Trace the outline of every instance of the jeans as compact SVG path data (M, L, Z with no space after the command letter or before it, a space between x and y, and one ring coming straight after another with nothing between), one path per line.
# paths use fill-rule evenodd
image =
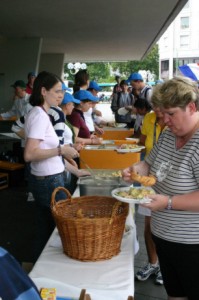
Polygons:
M30 174L29 179L29 184L30 190L33 194L35 201L35 231L36 237L35 235L34 256L36 261L53 231L55 227L55 224L52 216L50 207L51 199L51 195L55 188L60 187L64 187L65 179L65 173L63 173L42 177L38 177ZM56 201L67 199L67 195L63 191L59 191L55 196Z

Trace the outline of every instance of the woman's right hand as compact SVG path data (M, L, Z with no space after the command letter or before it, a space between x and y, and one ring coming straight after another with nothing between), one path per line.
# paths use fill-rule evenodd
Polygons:
M81 143L79 142L72 145L74 146L74 147L78 152L84 148L84 144L82 141Z
M79 157L79 154L77 150L70 146L66 145L62 146L61 147L61 155L65 156L63 157L69 160L72 159Z
M102 144L103 140L103 138L100 138L95 135L94 134L91 138L91 144L96 144L94 145L101 144Z
M145 161L141 161L137 163L136 163L131 166L127 168L122 171L122 176L124 180L128 182L132 182L132 173L134 173L138 174L142 176L148 176L149 172L149 166Z

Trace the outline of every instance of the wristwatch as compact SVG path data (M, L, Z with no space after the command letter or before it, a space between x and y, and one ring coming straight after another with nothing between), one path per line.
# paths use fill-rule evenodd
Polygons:
M171 210L172 208L172 196L169 196L168 199L167 207L166 208L167 210Z

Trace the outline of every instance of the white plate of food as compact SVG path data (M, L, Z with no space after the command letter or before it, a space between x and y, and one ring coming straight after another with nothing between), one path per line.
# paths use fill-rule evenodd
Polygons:
M137 144L141 141L140 140L139 138L132 138L128 137L124 139L126 139L126 140L134 142Z
M154 195L155 193L155 191L150 187L142 187L144 186L137 187L129 186L131 187L127 187L117 188L112 191L112 197L113 197L120 201L132 204L136 204L149 203L151 202L150 195Z
M145 148L144 146L140 146L136 144L124 144L122 145L115 150L119 153L125 153L136 152L140 152L142 149L146 149Z

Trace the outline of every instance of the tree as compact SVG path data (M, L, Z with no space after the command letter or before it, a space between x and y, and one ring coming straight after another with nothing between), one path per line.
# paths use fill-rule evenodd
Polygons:
M90 80L94 80L98 82L105 82L105 78L106 79L110 77L110 67L109 63L88 63L87 65L87 69L89 74Z
M94 80L98 82L98 83L103 82L113 82L115 76L111 76L110 73L110 69L115 70L113 71L119 70L119 73L123 76L121 77L126 78L133 72L137 72L140 70L148 70L155 74L158 79L159 69L159 62L158 45L156 44L149 53L144 60L140 61L117 62L107 63L101 62L100 64L99 62L87 63L87 69L90 76L90 80ZM64 72L69 74L68 80L74 80L74 75L70 74L70 73L67 67L67 63L64 67Z
M158 78L159 70L159 62L158 45L156 44L149 53L144 60L140 61L133 61L125 62L111 63L113 70L115 70L119 69L121 74L123 77L127 77L133 72L137 72L140 70L149 70L156 75L157 79Z

